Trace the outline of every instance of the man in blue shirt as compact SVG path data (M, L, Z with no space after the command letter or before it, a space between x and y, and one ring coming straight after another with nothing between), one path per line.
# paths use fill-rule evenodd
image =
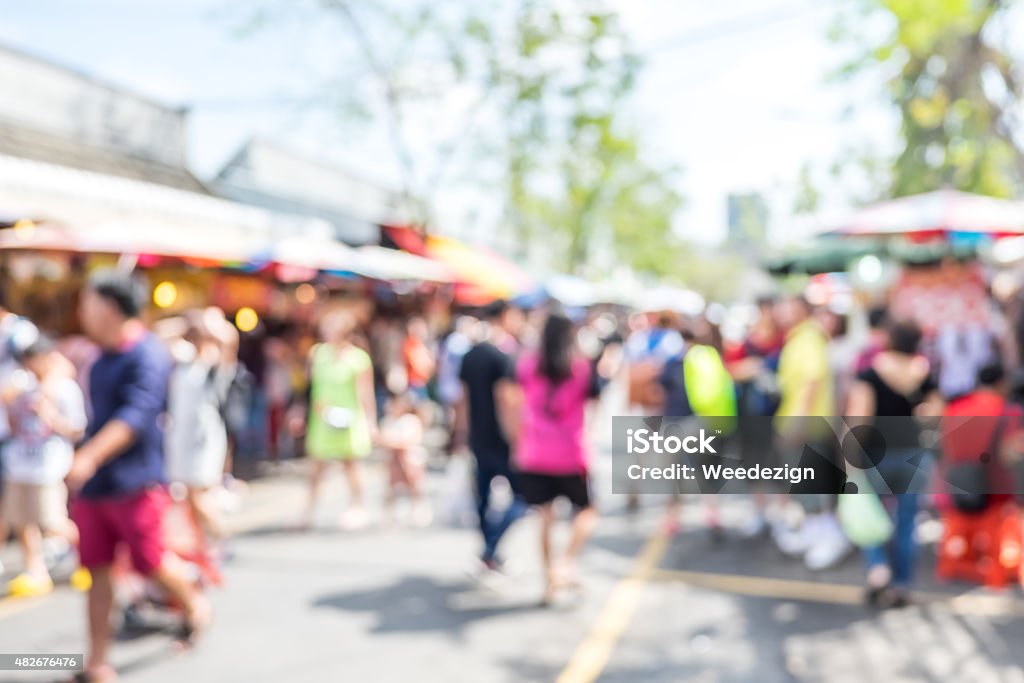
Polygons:
M209 620L209 604L182 575L177 565L165 560L162 524L168 498L163 485L163 421L171 359L160 341L148 331L139 317L149 296L143 281L125 272L105 269L94 272L82 293L79 314L83 329L103 350L90 372L89 395L92 410L84 442L76 451L73 466L66 479L69 490L78 493L71 513L80 530L80 562L93 573L88 599L90 649L84 670L91 680L109 680L115 676L107 661L107 649L111 639L110 614L113 607L113 588L110 569L118 545L126 546L136 571L157 581L186 610L183 639L187 640Z

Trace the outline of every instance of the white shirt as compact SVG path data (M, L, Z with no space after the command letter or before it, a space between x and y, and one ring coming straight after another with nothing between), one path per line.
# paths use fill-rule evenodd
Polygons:
M16 370L19 379L26 382L26 389L12 404L10 413L12 432L4 450L3 465L4 475L8 480L27 484L42 485L62 482L71 467L74 450L72 440L53 432L37 417L31 407L40 390L39 385L34 376L24 370ZM86 417L82 392L73 378L64 378L51 384L47 392L49 400L53 402L59 414L76 429L85 429Z

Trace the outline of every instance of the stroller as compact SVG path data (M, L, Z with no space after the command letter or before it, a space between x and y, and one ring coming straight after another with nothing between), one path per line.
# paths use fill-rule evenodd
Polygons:
M134 572L128 555L122 552L115 560L113 569L116 603L120 609L121 618L118 633L119 639L128 640L155 632L182 631L183 608L155 582ZM165 552L181 565L185 575L198 591L203 591L223 583L219 560L207 541L196 518L186 503L172 498L164 519Z

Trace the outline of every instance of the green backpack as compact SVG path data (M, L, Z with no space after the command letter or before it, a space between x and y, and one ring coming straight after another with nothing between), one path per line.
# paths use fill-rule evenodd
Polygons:
M728 433L735 429L737 411L735 390L732 378L725 367L719 354L713 347L706 345L694 345L685 354L683 359L684 381L688 400L693 413L697 416L706 419L709 427Z

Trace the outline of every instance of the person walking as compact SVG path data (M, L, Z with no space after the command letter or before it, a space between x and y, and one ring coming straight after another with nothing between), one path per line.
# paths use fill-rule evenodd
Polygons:
M915 556L914 523L918 507L918 491L902 476L903 472L914 472L917 468L906 465L921 454L919 430L911 419L926 404L928 413L941 413L941 403L930 363L919 352L922 333L913 322L893 321L887 328L887 346L873 357L869 367L858 374L850 392L847 408L848 423L873 423L883 436L885 452L869 459L876 464L868 469L870 475L876 475L874 484L881 493L888 493L883 487L898 489L894 495L895 519L894 534L889 548L880 546L864 549L867 563L868 602L884 606L901 606L908 603ZM900 421L856 420L878 418L907 418Z
M591 502L589 475L590 449L585 431L585 407L588 399L596 397L595 367L576 350L574 325L568 317L558 312L551 312L545 322L538 351L524 355L517 364L516 377L519 390L509 405L508 430L514 441L515 462L525 503L539 508L541 519L540 541L545 577L544 604L551 604L562 590L579 585L575 571L576 559L593 529L597 513ZM552 536L556 518L553 502L558 498L566 498L575 509L570 540L565 552L557 555L553 547Z
M362 462L371 452L377 425L372 363L368 353L355 345L352 340L356 322L352 314L344 310L326 314L321 323L322 342L310 351L310 397L307 420L306 451L312 460L308 505L302 527L308 528L312 525L321 482L328 463L339 462L344 470L350 492L350 506L339 516L338 525L347 530L363 529L369 522L369 516L365 506Z
M135 571L156 581L182 608L185 616L178 638L187 645L210 623L211 611L208 601L185 576L179 563L165 552L162 524L168 500L164 485L162 416L165 408L171 361L162 343L147 329L140 316L149 297L146 285L132 274L110 269L99 269L89 277L81 297L79 313L82 328L103 350L90 371L89 394L92 413L87 426L85 441L78 447L65 481L70 491L76 495L70 514L80 530L80 563L93 574L88 598L89 646L82 675L89 681L109 681L117 677L108 660L114 599L111 566L119 546L125 546Z
M55 559L73 554L73 549L78 543L78 531L67 515L67 490L63 481L71 466L75 443L84 432L86 420L83 395L70 371L70 364L58 353L52 340L37 333L35 337L22 345L12 344L11 354L23 367L13 373L3 392L3 403L10 418L12 434L4 450L4 478L7 489L4 501L4 517L13 528L22 548L25 560L25 571L8 583L8 593L25 598L52 592L53 585L44 550L50 550ZM73 577L75 584L88 579Z
M10 351L18 346L23 346L38 337L39 331L32 322L7 310L0 295L0 387L7 386L13 372L17 370L19 365ZM4 488L3 473L3 454L6 442L11 435L10 422L6 406L0 400L0 538L7 540L9 529L3 511ZM4 572L3 562L0 562L0 575Z
M389 452L389 472L388 491L385 501L386 514L389 521L395 521L395 508L403 488L411 501L410 520L414 526L424 527L429 525L434 515L424 490L424 471L428 453L423 445L424 425L417 412L417 398L406 393L393 396L388 402L385 415L380 422L379 444Z
M214 495L222 484L228 450L228 433L224 415L228 394L237 371L237 332L218 309L190 312L186 335L172 349L176 364L169 381L168 411L169 421L165 444L168 480L185 485L188 506L201 530L218 542L224 538L223 521Z
M429 399L428 385L436 370L434 356L428 343L430 334L429 328L425 320L419 317L413 317L406 326L406 334L401 347L401 353L407 380L407 390L411 393L418 403Z
M511 525L525 513L527 507L519 494L519 482L511 467L509 443L500 423L499 405L508 400L515 369L513 357L517 346L516 338L522 318L521 313L500 300L487 310L488 328L486 338L473 346L463 357L459 375L464 387L458 410L457 424L467 426L468 440L476 465L475 479L478 517L484 546L480 558L485 571L499 571L503 566L497 552L500 540ZM499 477L506 479L513 493L512 503L496 518L491 509L492 482Z
M828 354L828 335L814 316L810 303L803 296L793 296L779 302L779 320L786 333L778 364L778 380L781 400L774 421L780 447L785 453L783 457L793 465L797 462L806 444L829 457L834 457L835 434L827 419L835 415L835 398ZM779 525L772 531L775 541L784 554L802 557L808 569L821 570L834 566L848 554L852 548L839 523L835 513L836 496L829 494L799 496L805 515L803 523L794 530Z

